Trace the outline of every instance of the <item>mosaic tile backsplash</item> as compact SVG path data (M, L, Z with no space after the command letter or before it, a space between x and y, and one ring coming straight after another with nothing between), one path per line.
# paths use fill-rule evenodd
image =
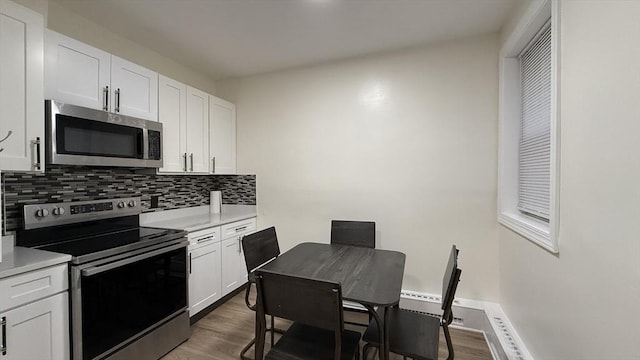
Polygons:
M132 169L122 168L72 167L60 167L48 167L45 174L37 174L22 172L2 172L3 199L4 210L2 216L5 231L14 231L22 227L22 205L42 203L108 199L120 197L140 196L143 212L147 212L190 207L209 204L209 191L221 190L224 204L256 205L256 175L163 175L141 174ZM158 208L151 209L151 196L158 196Z

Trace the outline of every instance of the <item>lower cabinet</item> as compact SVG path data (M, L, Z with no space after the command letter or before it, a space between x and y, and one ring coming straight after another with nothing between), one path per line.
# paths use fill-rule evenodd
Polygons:
M221 298L221 272L220 227L216 227L189 234L189 309L191 317Z
M6 350L3 360L24 359L69 359L68 294L64 292L8 311L1 314L3 337L6 341L4 345Z
M222 253L222 292L223 296L228 294L246 282L246 267L244 263L244 256L241 245L240 237L228 239L223 241L221 245Z
M62 264L0 279L0 334L1 344L0 359L4 360L23 359L37 359L41 360L52 359L69 359L70 355L68 284L67 264Z
M244 257L241 244L241 239L244 234L256 230L256 217L195 232L189 234L189 312L191 317L246 283L247 275Z
M223 297L247 282L247 271L241 241L242 237L246 234L252 232L256 229L256 218L249 219L228 224L222 226L221 230L222 234L221 250L222 258L222 295Z

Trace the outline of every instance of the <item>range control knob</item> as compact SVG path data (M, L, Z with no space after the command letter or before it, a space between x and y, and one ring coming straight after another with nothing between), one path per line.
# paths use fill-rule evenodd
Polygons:
M131 200L128 202L128 206L130 207L134 207L136 206L136 202L135 200Z
M57 207L52 210L53 214L59 216L59 215L63 215L65 213L65 209L61 207Z
M36 217L43 218L49 215L49 211L46 209L37 209L35 215Z
M121 201L117 203L117 207L120 208L124 208L126 206L124 201Z

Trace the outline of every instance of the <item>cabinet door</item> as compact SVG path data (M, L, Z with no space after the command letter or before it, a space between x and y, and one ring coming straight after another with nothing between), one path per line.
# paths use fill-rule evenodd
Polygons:
M3 360L24 359L69 359L68 297L67 291L14 309L0 314L0 318L6 321L5 331L6 343L6 355L2 357Z
M221 298L221 278L220 269L221 265L220 246L220 242L216 242L190 251L189 298L189 304L190 316L194 315Z
M209 172L208 160L209 156L209 107L208 103L209 99L209 95L199 90L187 86L187 105L186 109L187 113L186 118L187 136L188 172L198 172L205 173Z
M222 258L221 262L222 270L222 296L224 296L236 289L246 282L246 266L244 264L244 258L239 237L235 237L221 241L221 252ZM239 268L241 264L243 268Z
M0 70L0 141L0 165L1 169L23 171L44 170L44 166L40 164L36 166L38 159L44 161L44 105L43 86L43 19L41 15L9 1L0 0ZM42 141L39 146L34 142L38 139Z
M101 110L110 110L113 100L109 95L110 75L110 54L71 38L49 30L45 30L45 98L81 106Z
M159 169L159 172L181 172L186 171L185 159L186 149L186 86L179 82L161 75L159 75L159 108L158 119L163 125L163 167Z
M218 98L214 96L210 96L210 146L211 168L211 173L228 174L236 174L236 109L234 104Z
M158 95L158 73L123 59L116 56L111 56L111 90L113 94L113 105L111 111L139 118L157 121L158 117L158 105L157 101Z

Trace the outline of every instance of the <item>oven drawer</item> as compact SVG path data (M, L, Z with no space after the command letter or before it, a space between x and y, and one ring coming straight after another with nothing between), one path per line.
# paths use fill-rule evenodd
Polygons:
M224 240L242 235L255 230L256 228L256 218L250 218L250 219L239 221L233 223L227 224L222 226L222 239Z
M13 276L0 280L0 311L4 311L33 301L41 299L68 289L68 280L67 263L58 265Z

